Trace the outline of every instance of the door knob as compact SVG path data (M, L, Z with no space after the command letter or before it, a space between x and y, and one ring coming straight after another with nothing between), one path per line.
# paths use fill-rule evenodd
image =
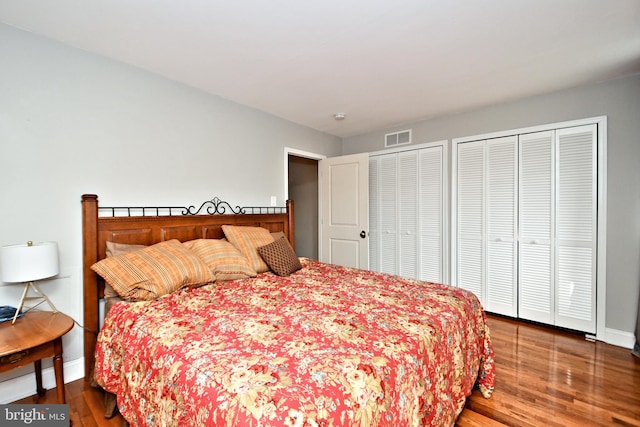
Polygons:
M366 239L366 233L363 229L360 233L360 237L364 239L365 237Z

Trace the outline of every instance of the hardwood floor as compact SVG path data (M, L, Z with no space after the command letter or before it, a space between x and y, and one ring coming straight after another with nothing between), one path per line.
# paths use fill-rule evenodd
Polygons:
M630 350L597 342L589 342L579 335L498 317L490 316L489 321L496 358L496 388L491 399L484 399L477 390L468 398L466 406L455 425L461 427L494 426L552 427L571 426L640 426L640 359L631 355ZM73 427L121 426L122 420L119 416L109 420L103 419L102 396L98 391L89 387L82 379L65 385ZM56 403L56 390L49 390L44 397L33 396L14 403Z
M462 427L485 425L490 426L640 426L640 360L632 355L630 350L598 342L588 342L581 336L549 328L491 316L489 320L496 361L496 388L491 399L484 399L476 390L469 399L456 425Z

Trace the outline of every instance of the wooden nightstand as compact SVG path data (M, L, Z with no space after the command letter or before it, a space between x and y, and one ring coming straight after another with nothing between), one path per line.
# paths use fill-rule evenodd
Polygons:
M44 394L45 390L42 385L42 374L41 359L48 357L53 357L58 403L66 403L64 385L62 336L72 329L74 325L73 319L61 312L31 311L18 318L14 325L9 321L0 323L0 373L4 372L33 363L35 370L37 391L39 395Z

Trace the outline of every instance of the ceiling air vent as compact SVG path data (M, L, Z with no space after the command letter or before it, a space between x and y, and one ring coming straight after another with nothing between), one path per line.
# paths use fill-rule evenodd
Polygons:
M385 147L394 147L400 145L411 144L411 129L408 130L405 130L394 133L390 133L385 135Z

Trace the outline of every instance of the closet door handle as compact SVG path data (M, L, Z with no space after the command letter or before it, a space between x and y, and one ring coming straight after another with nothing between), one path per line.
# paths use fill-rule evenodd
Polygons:
M363 229L360 233L360 237L363 239L366 238L366 233Z

